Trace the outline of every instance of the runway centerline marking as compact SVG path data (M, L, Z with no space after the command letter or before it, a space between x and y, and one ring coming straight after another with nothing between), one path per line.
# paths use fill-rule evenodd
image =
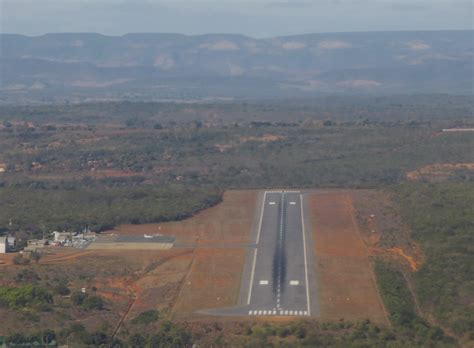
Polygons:
M299 281L297 280L291 280L290 283L290 285L299 285Z
M285 196L285 192L281 192L280 219L280 230L278 244L278 248L280 249L280 253L283 248L283 240L284 218L284 210ZM281 288L282 266L280 263L278 266L278 271L277 292L277 308L280 308Z
M269 283L269 281L267 280L260 280L259 284L262 285L268 285Z

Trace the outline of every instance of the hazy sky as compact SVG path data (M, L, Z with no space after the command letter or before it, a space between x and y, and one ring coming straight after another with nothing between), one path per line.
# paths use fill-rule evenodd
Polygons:
M38 35L50 32L95 32L111 35L119 35L130 32L169 32L189 34L218 33L238 33L256 37L322 32L361 31L465 29L473 29L473 2L469 0L278 0L256 0L252 1L222 0L207 1L191 0L164 1L160 0L0 0L0 31L6 33L19 33L29 35Z

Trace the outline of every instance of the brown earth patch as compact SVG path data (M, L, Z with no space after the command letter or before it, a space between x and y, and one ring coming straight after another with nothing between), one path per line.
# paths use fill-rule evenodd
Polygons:
M395 256L399 259L396 261L401 261L406 263L412 272L415 272L419 270L421 266L421 262L415 259L415 257L406 254L402 248L395 247L393 248L384 249L380 248L368 248L370 254L373 255L388 257Z
M13 254L0 254L0 267L3 266L12 265L13 263L13 259L15 255Z
M411 231L402 221L396 205L392 200L390 194L384 191L368 190L351 190L353 202L355 207L357 220L361 237L368 249L369 254L378 256L387 257L400 263L400 265L414 272L420 268L424 261L424 256L419 245L410 236Z
M157 252L163 260L149 263L146 270L133 284L128 286L129 296L131 303L127 312L123 313L125 326L129 328L128 322L145 310L158 309L163 315L182 320L203 317L195 313L200 310L236 305L239 293L240 282L246 251L242 244L250 243L250 233L255 216L257 191L229 191L224 194L223 202L215 207L203 211L184 221L141 225L123 225L107 233L134 235L153 234L173 235L177 237L176 248L170 250ZM106 288L111 289L110 283Z
M249 142L260 142L265 143L277 141L287 138L285 136L268 134L259 137L255 136L240 137L238 142L234 142L223 144L216 144L215 147L221 152L223 152L231 148L233 148L246 143Z
M343 319L355 321L367 319L380 324L389 325L389 320L377 288L374 275L366 246L360 236L355 218L351 193L347 191L326 191L310 195L310 205L318 273L318 280L320 292L321 320L326 321L331 321Z
M284 139L286 138L285 136L268 134L258 137L254 136L242 137L240 138L240 142L243 143L251 141L260 142L272 142Z
M463 170L474 171L474 163L438 163L424 166L413 171L407 173L405 177L409 180L414 181L422 179L444 179L449 177L453 175L455 171L459 170Z
M106 233L111 233L131 235L158 234L175 236L177 244L201 245L212 246L212 244L231 243L241 244L250 242L250 231L254 216L256 207L256 199L257 191L252 191L229 191L225 192L222 203L216 206L198 213L192 218L181 221L156 224L130 225L122 225Z
M197 315L195 311L206 309L234 306L237 302L239 293L241 276L246 253L244 248L237 248L209 249L196 249L193 262L189 274L185 279L173 310L173 316L177 318L183 318Z
M88 176L91 176L95 178L102 178L117 177L119 178L126 177L141 176L142 174L140 173L128 171L118 170L95 170L93 167L89 172Z

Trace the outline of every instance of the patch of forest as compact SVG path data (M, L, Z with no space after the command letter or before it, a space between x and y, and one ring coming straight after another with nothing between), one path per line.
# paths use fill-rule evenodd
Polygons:
M433 317L435 321L466 341L474 342L474 287L474 276L472 270L474 266L474 255L473 251L474 237L472 233L474 229L474 187L471 180L434 183L404 183L396 187L395 191L403 220L410 225L413 238L420 243L426 258L422 268L411 276L414 282L416 295L420 304L421 310Z
M123 223L153 222L186 217L219 201L217 197L223 190L271 187L303 188L318 187L350 187L375 188L402 182L407 172L428 164L441 163L474 162L474 138L471 133L443 133L441 128L459 126L472 126L473 100L462 96L430 96L408 97L399 96L391 98L329 98L282 102L198 104L144 103L125 102L94 104L0 107L0 167L4 172L0 173L0 229L39 232L42 225L50 229L81 229L88 225L98 231Z

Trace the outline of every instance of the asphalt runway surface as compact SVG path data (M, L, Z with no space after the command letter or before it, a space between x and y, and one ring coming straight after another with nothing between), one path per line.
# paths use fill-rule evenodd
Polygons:
M254 254L253 272L251 273L250 288L247 301L249 315L282 315L311 316L308 277L308 268L306 250L306 239L303 228L302 198L300 192L288 191L279 192L267 191L264 195L259 228L257 235L257 247Z
M312 298L317 296L317 287L313 269L311 265L314 261L310 246L312 242L310 229L306 227L304 199L301 191L265 191L260 200L260 206L257 210L258 218L254 232L255 243L248 251L246 263L242 278L239 303L237 307L209 310L207 314L221 315L270 316L318 316L319 308L316 298L312 302Z

